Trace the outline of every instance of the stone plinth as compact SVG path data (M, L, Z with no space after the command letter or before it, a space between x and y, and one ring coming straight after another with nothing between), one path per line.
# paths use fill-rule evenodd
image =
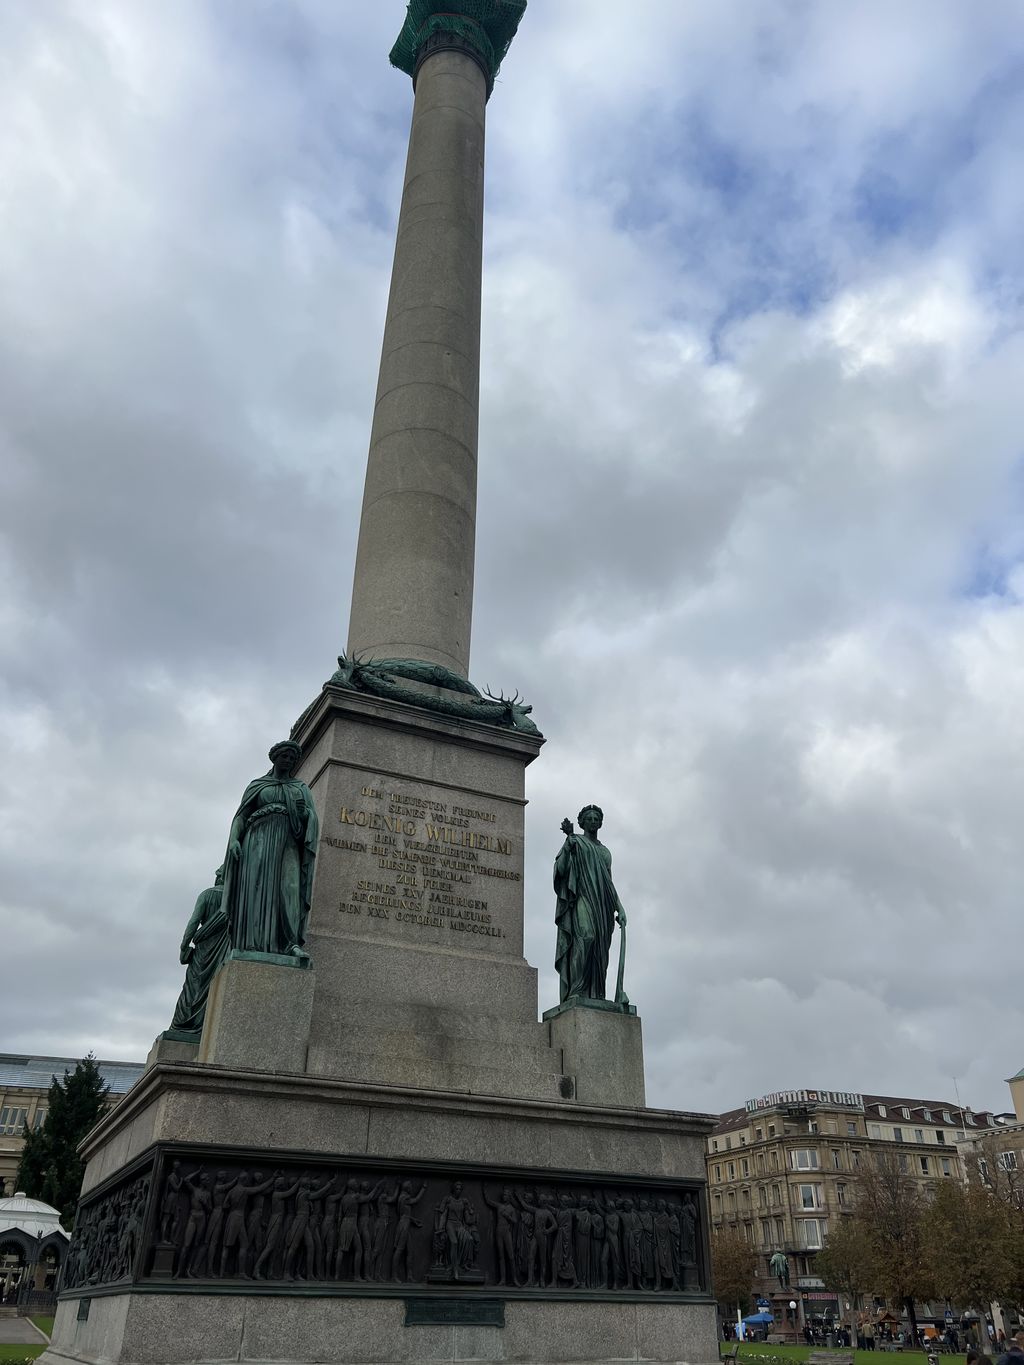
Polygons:
M645 1084L641 1022L635 1011L626 1013L604 1002L592 1002L588 1005L570 1001L543 1013L552 1046L561 1049L564 1070L574 1078L576 1098L580 1103L643 1108L645 1102Z
M174 1063L195 1061L198 1057L199 1047L199 1042L186 1042L168 1038L163 1034L159 1034L153 1044L147 1057L146 1066L151 1066L158 1062Z
M247 1067L270 1072L302 1072L305 1068L314 990L314 974L306 962L300 967L280 962L229 958L214 977L209 996L202 1038L196 1060L216 1066Z
M81 1224L102 1224L106 1208L138 1208L138 1230L111 1261L105 1243L79 1256L77 1238L46 1364L66 1359L128 1365L183 1365L190 1361L369 1362L445 1360L588 1361L715 1361L716 1308L710 1292L703 1146L714 1120L702 1115L455 1095L400 1087L370 1086L300 1075L258 1075L210 1065L173 1066L156 1064L88 1137ZM394 1262L399 1233L394 1203L366 1208L365 1245L380 1250L368 1277L356 1283L350 1242L342 1255L344 1211L317 1206L316 1235L322 1248L328 1225L333 1240L317 1271L315 1250L299 1251L302 1283L287 1279L286 1247L292 1214L259 1283L243 1277L274 1234L270 1195L245 1205L245 1224L255 1240L251 1253L240 1250L237 1224L218 1223L213 1260L188 1248L189 1176L196 1189L232 1184L242 1170L251 1183L276 1171L318 1193L376 1182L388 1201L406 1183L419 1200L406 1265ZM640 1283L628 1284L628 1266L602 1257L600 1240L579 1285L566 1278L552 1238L545 1266L499 1280L498 1208L508 1188L520 1211L545 1202L556 1210L566 1191L578 1211L594 1200L623 1220L646 1201L653 1219L659 1200L692 1212L689 1232L673 1233L676 1251ZM456 1285L435 1274L437 1208L458 1185L474 1207L476 1278ZM405 1305L414 1299L422 1311L454 1294L504 1303L504 1327L445 1324L405 1327ZM109 1282L91 1272L90 1254L119 1277ZM578 1256L582 1224L572 1224L572 1254ZM622 1224L615 1243L623 1253L629 1242Z
M525 770L542 746L543 738L329 685L294 728L304 750L301 771L317 805L321 831L307 944L317 970L306 1068L310 1073L366 1081L544 1100L571 1096L560 1052L537 1021L537 972L523 958L523 894Z

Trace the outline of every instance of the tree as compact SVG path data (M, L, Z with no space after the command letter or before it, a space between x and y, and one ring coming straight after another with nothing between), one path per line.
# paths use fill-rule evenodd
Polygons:
M856 1311L858 1296L871 1288L875 1282L874 1248L869 1231L862 1219L848 1215L833 1221L823 1249L817 1255L814 1262L815 1273L820 1276L827 1288L836 1290L841 1298L846 1295L850 1303L850 1328L852 1341L856 1339Z
M742 1313L749 1308L753 1281L758 1267L758 1255L736 1228L722 1227L713 1231L711 1246L712 1274L717 1299L728 1310L737 1309Z
M871 1251L870 1270L871 1288L885 1294L891 1302L905 1306L915 1340L917 1335L915 1299L930 1297L935 1287L930 1274L931 1267L924 1250L923 1231L925 1200L920 1183L904 1169L899 1155L884 1151L876 1154L874 1165L862 1168L856 1180L854 1221L859 1224Z
M25 1140L17 1177L18 1189L53 1206L60 1212L62 1223L70 1230L76 1210L85 1166L77 1154L78 1145L99 1119L108 1102L109 1088L103 1081L95 1057L90 1054L76 1064L74 1072L65 1071L62 1081L53 1076L50 1086L46 1119L36 1132L25 1131Z
M947 1179L941 1183L924 1213L923 1226L923 1248L932 1279L941 1297L968 1305L984 1317L992 1300L1015 1297L1018 1289L1019 1214L978 1182L966 1186Z

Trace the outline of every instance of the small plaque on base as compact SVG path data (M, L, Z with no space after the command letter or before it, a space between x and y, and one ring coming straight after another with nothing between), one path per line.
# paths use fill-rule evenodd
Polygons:
M406 1313L404 1326L437 1325L470 1325L505 1327L505 1305L503 1300L479 1299L439 1299L409 1299L405 1301Z

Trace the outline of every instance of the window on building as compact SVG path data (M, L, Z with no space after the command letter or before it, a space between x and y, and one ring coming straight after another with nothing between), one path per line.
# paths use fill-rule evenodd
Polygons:
M720 1218L722 1213L722 1196L719 1192L714 1195L714 1211L716 1218Z
M822 1192L822 1186L817 1184L801 1184L799 1188L799 1207L804 1210L813 1210L823 1207Z
M1000 1154L998 1160L1000 1167L1005 1171L1017 1170L1017 1157L1015 1152L1011 1151L1007 1151Z
M770 1220L766 1219L760 1219L761 1238L762 1246L768 1248L771 1244L771 1231Z
M769 1137L774 1137L776 1134L776 1125L770 1124L768 1127L768 1133Z
M768 1208L768 1195L766 1187L761 1184L758 1188L758 1206L761 1208Z
M838 1170L842 1169L841 1151L836 1149L832 1149L832 1163L833 1169Z
M27 1108L5 1107L0 1110L0 1134L8 1136L20 1135L27 1120Z
M921 1174L926 1175L930 1175L929 1158L925 1156L919 1158L921 1170Z
M885 1105L879 1104L877 1108L879 1116L883 1118L887 1117L887 1109Z
M728 1177L730 1180L735 1179L736 1172L735 1163L733 1162L729 1162L727 1167L728 1173Z
M744 1222L744 1235L748 1244L753 1245L754 1241L753 1230L752 1224L748 1222Z
M712 1143L712 1148L713 1152L718 1152L718 1140L713 1138Z
M716 1182L720 1184L722 1177L722 1169L720 1163L714 1167L714 1177Z
M948 1158L941 1158L941 1167L943 1176L947 1177L952 1175L951 1164L951 1160Z
M734 1213L736 1208L736 1196L734 1191L730 1191L727 1196L729 1213Z
M905 1120L910 1120L911 1116L910 1108L903 1106L900 1112Z
M800 1170L819 1169L819 1164L818 1152L813 1149L795 1149L790 1152L792 1169Z
M777 1245L782 1246L784 1241L784 1221L780 1218L775 1218L775 1232Z
M857 1125L855 1121L848 1121L846 1125L846 1130L847 1136L857 1136Z
M725 1138L725 1148L727 1151L732 1149L732 1140L730 1135Z
M932 1110L925 1108L923 1111L923 1117L925 1121L930 1123L933 1121L932 1116Z
M757 1154L756 1161L756 1169L761 1174L765 1174L765 1163L764 1152Z
M936 1131L936 1142L945 1146L946 1140L946 1134L941 1128Z
M775 1183L772 1187L772 1204L776 1206L781 1205L781 1186Z
M763 1128L755 1128L755 1141L763 1141Z
M893 1140L897 1142L903 1142L904 1138L902 1128L894 1127L893 1130Z
M819 1126L817 1120L808 1120L808 1132L811 1134L817 1134L819 1131Z
M836 1188L836 1194L837 1202L840 1207L844 1207L846 1204L846 1186L842 1183L837 1183Z
M867 1126L869 1139L880 1140L881 1136L881 1128L879 1124L873 1123L869 1123Z
M899 1170L904 1173L909 1173L909 1160L906 1154L899 1154L898 1160L899 1162Z
M985 1183L989 1183L988 1163L984 1158L978 1158L978 1168L980 1176Z
M917 1127L914 1131L914 1137L916 1142L920 1143L924 1143L925 1139L924 1131Z
M964 1114L964 1120L967 1125L972 1126L976 1126L975 1119L973 1115L969 1112Z
M34 1119L33 1127L37 1132L45 1121L48 1112L47 1108L42 1106L37 1108Z
M741 1164L742 1175L745 1177L749 1177L749 1160L743 1157Z
M942 1115L943 1121L948 1124L952 1125L953 1121L950 1112L947 1110L943 1110Z
M854 1150L850 1152L851 1162L851 1167L855 1170L860 1168L861 1160L861 1154L859 1150Z
M771 1169L776 1172L779 1168L779 1157L777 1151L773 1150L770 1155L771 1159Z
M740 1146L745 1146L747 1141L745 1134L741 1134L739 1137Z
M822 1219L808 1218L797 1219L798 1244L802 1249L815 1250L822 1248L827 1228L827 1221Z

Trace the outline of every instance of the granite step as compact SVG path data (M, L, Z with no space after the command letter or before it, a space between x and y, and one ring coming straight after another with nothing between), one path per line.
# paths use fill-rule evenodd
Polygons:
M407 1086L460 1093L530 1099L563 1100L572 1098L574 1081L553 1070L537 1070L530 1066L501 1067L418 1059L401 1054L393 1055L343 1050L317 1056L311 1047L307 1072L354 1081Z

